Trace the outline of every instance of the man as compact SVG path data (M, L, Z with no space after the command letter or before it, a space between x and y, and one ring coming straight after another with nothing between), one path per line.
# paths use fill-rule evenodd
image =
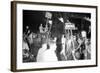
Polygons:
M29 57L29 48L26 38L27 40L27 37L24 33L23 37L22 46L22 52L23 58L23 62L27 62Z
M65 52L66 46L65 48L66 44L66 39L63 34L61 40L62 45L62 49L60 53L61 55L61 59L63 60L67 60L66 53Z
M22 55L23 53L23 58L28 58L29 57L28 50L29 52L29 47L27 43L23 40L22 47L22 53L23 51Z
M33 33L31 32L28 37L28 42L29 46L30 50L29 48L30 56L30 61L32 62L36 62L36 59L39 48L38 46L40 45L35 41L33 41L38 39L36 38L33 39Z

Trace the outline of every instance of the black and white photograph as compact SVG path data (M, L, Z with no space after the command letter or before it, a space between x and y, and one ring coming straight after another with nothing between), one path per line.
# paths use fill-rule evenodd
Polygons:
M24 63L33 62L43 62L58 61L62 61L79 60L86 60L91 59L91 13L83 13L65 12L61 12L43 11L39 11L27 10L23 10L23 44L22 42L23 61Z
M12 20L11 28L12 32L11 37L12 37L11 44L12 45L11 50L11 63L12 71L22 71L39 70L58 69L74 68L89 67L93 67L97 66L97 7L95 6L93 6L78 5L62 4L48 3L28 2L19 2L16 1L12 2Z

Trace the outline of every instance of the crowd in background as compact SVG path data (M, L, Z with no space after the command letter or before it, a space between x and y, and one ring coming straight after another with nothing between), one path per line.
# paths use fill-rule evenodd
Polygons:
M91 59L91 37L87 38L87 34L88 34L92 33L90 32L91 31L87 32L85 30L77 32L78 33L73 33L73 35L68 34L70 35L66 34L68 33L61 34L61 36L56 37L52 35L48 37L47 35L49 34L45 33L34 33L30 30L28 30L24 32L23 35L23 41L22 45L23 44L22 48L23 52L22 55L23 53L23 62L41 62L56 61L61 61L76 60L86 60ZM26 28L29 29L28 25Z

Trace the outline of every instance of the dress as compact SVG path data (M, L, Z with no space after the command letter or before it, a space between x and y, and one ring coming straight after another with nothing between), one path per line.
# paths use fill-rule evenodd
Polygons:
M57 47L55 47L52 45L51 44L52 48L51 46L50 48L45 50L40 53L38 51L37 62L53 62L58 61L57 58L56 54L54 49ZM43 49L42 47L41 49ZM39 49L39 51L40 51L40 50Z

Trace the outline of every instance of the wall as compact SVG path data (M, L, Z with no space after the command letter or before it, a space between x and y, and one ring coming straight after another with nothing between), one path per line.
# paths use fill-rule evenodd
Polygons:
M10 33L11 35L10 30L10 17L11 19L10 14L10 7L11 9L10 5L10 1L12 0L0 0L0 73L12 73L10 70ZM34 73L42 73L40 72L46 73L50 73L54 72L58 73L56 72L61 73L75 73L73 72L77 73L81 73L80 72L84 73L88 72L92 73L96 72L94 73L99 73L100 71L100 65L98 67L86 68L70 69L53 70L41 71L35 71ZM39 1L35 0L31 0L33 1L42 2L46 2L57 3L55 2L59 3L76 4L91 5L97 5L99 9L100 5L99 0L37 0ZM99 27L100 29L100 25L98 25L98 31L99 32L100 31ZM99 46L100 47L99 45L98 45L98 52L100 52ZM98 38L98 44L99 43L100 43L99 40L100 42L100 38L99 38ZM100 14L98 14L98 20L100 19L99 16ZM100 58L99 56L98 61L100 63ZM30 72L25 72L28 73L32 73L34 72L32 71ZM98 36L99 37L100 37L100 34L100 33L98 33ZM99 20L98 24L100 23L100 22ZM97 13L100 13L100 9L99 12ZM100 55L100 53L97 54Z

